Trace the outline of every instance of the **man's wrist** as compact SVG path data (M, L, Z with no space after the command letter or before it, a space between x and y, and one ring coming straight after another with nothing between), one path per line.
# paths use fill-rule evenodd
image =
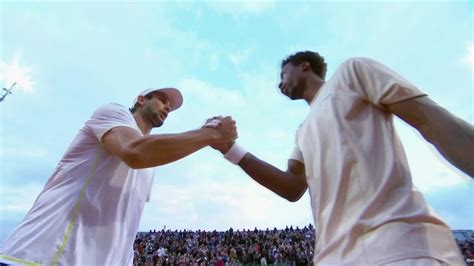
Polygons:
M224 155L228 152L235 142L236 141L232 141L224 145L220 146L217 147L218 150Z
M214 143L219 139L219 135L217 130L214 128L208 127L204 127L199 129L200 131L204 132L204 135L208 137L210 141L209 145Z
M236 165L241 161L247 152L245 149L236 143L234 142L228 151L224 154L224 158Z

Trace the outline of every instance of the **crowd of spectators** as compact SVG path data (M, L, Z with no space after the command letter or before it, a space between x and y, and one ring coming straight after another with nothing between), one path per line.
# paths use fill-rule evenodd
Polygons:
M213 265L217 266L250 265L311 265L316 231L311 224L301 229L290 227L284 229L262 230L235 230L231 228L225 232L200 230L194 231L187 231L167 230L144 232L138 233L134 245L134 266L177 265ZM458 245L468 265L474 265L474 234L469 239L457 240Z
M301 228L286 227L282 230L275 229L257 230L235 230L231 228L225 232L211 231L189 231L185 230L181 231L163 230L137 234L134 246L134 266L177 265L251 265L310 265L312 260L315 237L315 231L312 225Z
M463 240L461 241L457 240L458 247L459 247L467 265L472 266L474 266L474 234L471 234L471 235L470 239Z

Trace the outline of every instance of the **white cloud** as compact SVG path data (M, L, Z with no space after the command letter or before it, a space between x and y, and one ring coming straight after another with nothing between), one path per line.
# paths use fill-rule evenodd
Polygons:
M204 81L194 78L189 79L185 79L181 81L179 86L181 87L187 99L191 99L189 104L193 105L197 104L202 106L192 106L198 109L202 109L203 106L211 106L217 109L225 109L225 107L231 105L236 111L246 102L239 91L226 88L218 87Z
M21 186L17 186L5 184L0 185L0 194L2 195L0 198L0 213L6 216L12 214L12 213L23 216L32 206L36 198L44 186L44 185L36 183L25 183L23 181Z
M4 146L0 147L0 158L5 159L13 160L30 159L40 159L47 158L50 154L46 149L39 147L20 147L12 145L7 145L9 146Z
M302 198L299 203L290 203L285 200L276 198L271 192L249 180L242 182L225 182L221 181L189 183L157 187L153 193L153 199L146 207L143 221L141 225L141 230L156 229L162 225L166 225L169 229L188 229L224 230L230 227L251 229L256 226L260 228L278 226L295 225L304 226L311 222L311 212L307 197ZM155 217L151 222L149 217Z
M157 129L160 133L169 132L180 132L201 127L207 118L218 115L228 116L229 115L233 116L240 111L245 109L246 103L241 92L233 89L217 86L193 77L185 78L176 83L177 87L181 90L184 100L183 106L177 111L172 113L163 128Z
M0 131L2 137L0 140L0 157L3 163L33 160L40 160L44 163L45 162L52 163L54 162L52 158L56 158L58 156L52 148L44 146L44 143L36 143L32 144L26 142L26 137L20 134L14 135L9 133L11 128L5 126L4 131ZM18 123L14 125L18 127ZM64 147L60 150L63 151Z
M246 48L248 49L238 50L234 51L229 54L229 59L234 65L239 71L240 69L241 64L246 62L252 55L254 49L250 48Z

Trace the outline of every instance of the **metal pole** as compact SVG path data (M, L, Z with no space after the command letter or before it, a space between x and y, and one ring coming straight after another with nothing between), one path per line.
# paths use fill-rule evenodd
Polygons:
M1 96L0 101L1 102L3 102L6 97L8 94L12 94L12 91L13 87L18 83L14 82L10 87L9 89L4 88L2 89L6 92Z

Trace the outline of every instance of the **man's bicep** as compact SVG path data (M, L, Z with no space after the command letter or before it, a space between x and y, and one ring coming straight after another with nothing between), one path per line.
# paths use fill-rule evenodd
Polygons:
M407 123L414 127L420 131L424 131L431 126L429 124L437 118L442 119L441 115L442 116L447 115L445 111L442 107L437 104L427 96L421 96L390 104L385 106L387 110L395 115Z
M288 168L287 172L290 173L295 176L298 177L298 181L303 183L306 184L305 165L301 162L293 159L289 159L288 162Z
M305 171L304 164L298 160L290 159L288 161L288 171L286 172L289 172L295 175L300 175L305 176Z
M138 131L132 128L123 126L118 126L120 127L115 127L106 132L103 136L101 140L102 145L108 153L116 155L123 159L123 157L129 147L130 143L131 143L141 137Z
M292 159L288 159L288 168L287 173L291 174L291 175L294 179L292 183L293 187L297 193L298 195L293 201L300 199L307 189L308 185L307 184L305 172L305 167L303 163L297 160Z

